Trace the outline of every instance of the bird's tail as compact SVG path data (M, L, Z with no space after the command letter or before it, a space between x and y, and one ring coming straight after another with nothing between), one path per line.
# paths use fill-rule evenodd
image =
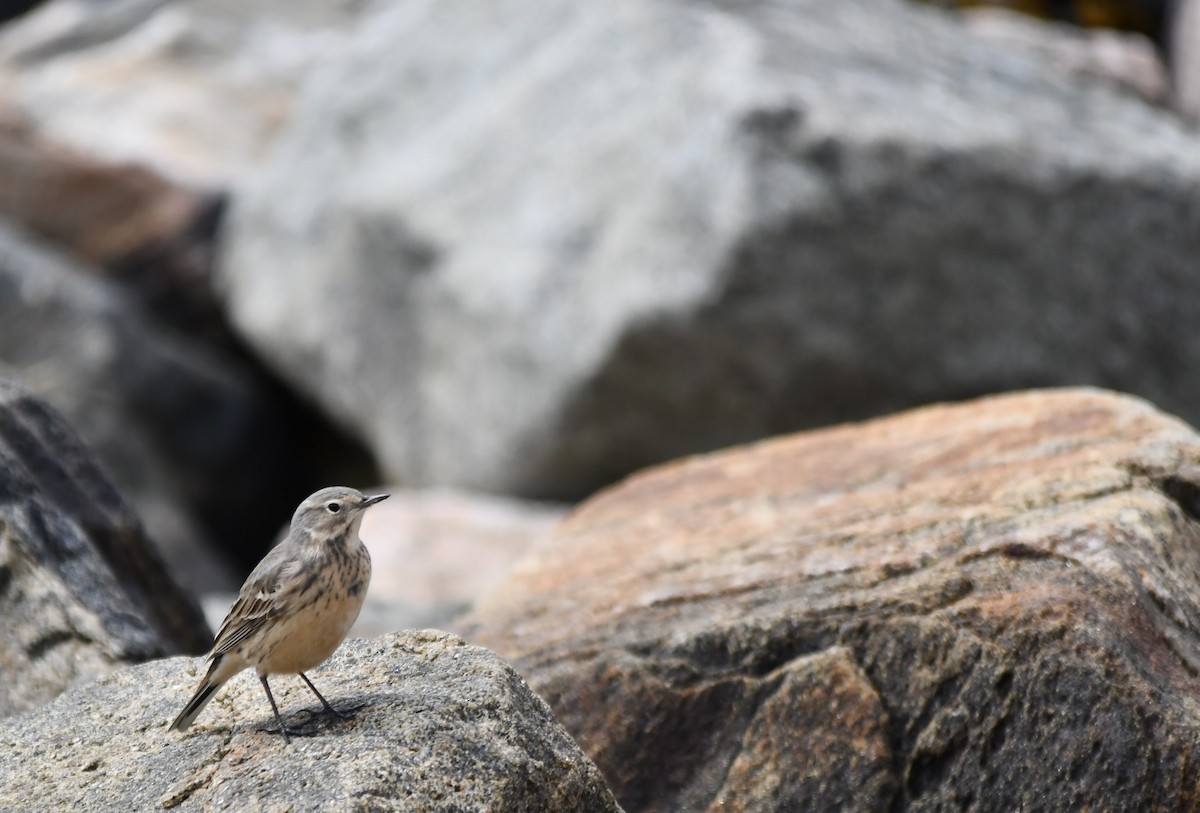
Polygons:
M170 726L168 730L185 731L193 722L220 688L232 676L220 668L227 657L224 655L216 655L207 673L194 694L182 711Z

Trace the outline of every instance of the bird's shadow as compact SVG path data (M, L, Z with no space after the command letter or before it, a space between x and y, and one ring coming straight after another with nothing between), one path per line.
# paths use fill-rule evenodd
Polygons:
M310 708L305 708L282 715L289 737L312 737L331 732L354 720L360 711L369 705L364 699L354 702L345 702L335 705L336 713L332 713L320 705ZM280 736L279 727L274 718L270 717L252 730Z

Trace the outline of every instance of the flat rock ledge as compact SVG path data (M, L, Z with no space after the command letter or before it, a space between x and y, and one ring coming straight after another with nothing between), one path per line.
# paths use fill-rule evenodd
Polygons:
M67 694L40 710L5 720L0 735L0 810L47 811L181 810L332 811L543 811L597 813L620 810L598 772L518 674L496 655L445 633L428 631L346 642L330 662L308 675L338 709L353 711L350 719L329 718L297 677L277 677L271 683L287 724L301 733L288 745L273 730L274 722L263 691L251 671L234 678L187 733L167 732L167 725L189 697L204 668L200 659L173 658L131 667Z

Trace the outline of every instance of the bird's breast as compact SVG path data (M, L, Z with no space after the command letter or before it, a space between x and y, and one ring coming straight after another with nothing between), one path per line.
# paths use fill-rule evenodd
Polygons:
M281 617L271 632L266 656L258 666L261 673L266 674L302 672L315 667L327 659L350 631L362 608L370 575L370 562L364 547L361 556L337 557L323 568L321 576L296 597L296 607L290 618Z

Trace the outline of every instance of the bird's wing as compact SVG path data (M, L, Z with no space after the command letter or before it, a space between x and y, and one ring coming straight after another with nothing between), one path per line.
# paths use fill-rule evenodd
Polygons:
M240 591L238 598L229 612L216 636L210 657L214 657L229 652L288 610L288 602L284 585L289 584L291 575L297 566L297 559L274 555L281 550L278 546L255 568Z

